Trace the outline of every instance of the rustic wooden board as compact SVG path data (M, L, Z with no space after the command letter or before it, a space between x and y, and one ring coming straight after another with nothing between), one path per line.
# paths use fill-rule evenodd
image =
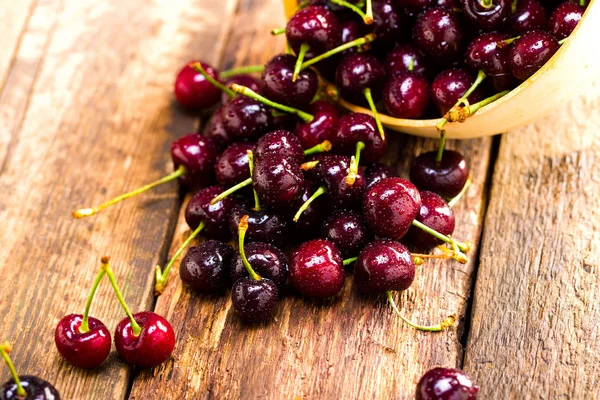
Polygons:
M93 218L76 222L69 214L74 208L93 204L154 179L172 170L168 145L173 139L196 129L197 119L182 112L172 104L172 84L178 68L194 53L215 62L236 5L235 1L202 0L110 1L36 1L18 46L3 46L3 50L17 49L0 96L1 141L0 200L0 272L3 282L0 304L0 330L3 339L13 342L15 362L22 373L37 374L53 382L65 399L91 399L124 398L130 384L130 369L113 355L99 371L85 372L74 369L60 359L54 347L53 330L60 316L73 312L81 312L101 255L112 254L115 271L128 301L134 310L152 308L153 265L164 261L180 202L175 184L167 185L144 197L124 203ZM100 290L92 311L112 330L123 315L106 282ZM20 7L27 7L27 2L11 2L11 9L23 16ZM0 368L0 382L9 378L6 369Z
M600 220L600 135L600 75L595 84L591 84L585 94L544 119L506 135L502 139L494 175L490 202L486 219L465 364L465 368L474 375L481 388L481 398L597 399L600 380L600 340L598 328L600 317L598 282L600 239L598 224Z
M457 325L447 332L436 334L417 332L401 323L381 299L358 297L352 288L352 281L349 277L342 296L325 302L316 302L290 296L281 302L275 322L264 326L250 327L242 325L231 308L230 298L197 295L182 287L177 273L173 274L167 288L156 304L156 311L168 317L177 332L178 341L173 360L152 371L144 371L136 377L131 394L132 399L159 398L358 398L405 398L413 395L415 384L423 372L434 365L460 366L462 359L461 337L475 262L464 265L446 261L426 264L420 269L414 286L400 297L400 304L407 316L422 323L434 323L455 312L460 317ZM260 1L242 0L222 62L224 66L251 64L265 61L283 48L283 38L271 38L267 30L284 24L279 0ZM456 236L477 242L486 201L486 187L492 140L488 138L457 143L451 141L448 147L459 148L472 160L474 184L456 209L458 225ZM435 141L409 138L394 134L387 157L405 175L415 155L424 150L434 150L437 145ZM174 252L190 232L181 215L169 254Z

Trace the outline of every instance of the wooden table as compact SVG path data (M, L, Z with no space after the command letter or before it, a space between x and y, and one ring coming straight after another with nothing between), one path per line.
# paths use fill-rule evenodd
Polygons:
M172 139L198 129L197 120L173 105L172 85L177 69L195 56L224 67L263 62L284 46L282 38L269 36L268 30L285 24L279 0L103 0L3 0L0 64L0 271L3 282L0 301L0 337L14 343L14 358L21 373L38 374L54 383L65 399L152 398L258 398L291 399L410 398L421 373L436 365L463 367L481 386L481 398L594 398L600 383L599 290L600 212L600 84L591 82L586 92L543 120L499 137L449 143L470 158L474 183L456 209L458 228L455 236L475 242L470 263L434 262L419 268L415 284L398 298L403 311L412 319L430 324L456 312L458 323L450 330L435 335L412 330L396 318L382 299L357 297L349 277L342 296L322 304L288 296L280 306L276 322L264 327L244 328L233 314L229 300L190 293L174 273L164 294L155 301L152 293L154 264L163 264L189 232L179 212L182 202L173 183L85 220L73 221L69 212L79 206L93 204L171 172L168 148ZM82 312L88 290L103 254L110 254L127 300L134 310L153 309L170 319L179 338L173 359L155 370L132 370L113 354L99 371L80 371L61 360L53 345L53 330L59 318L70 312ZM392 135L388 158L404 176L415 154L437 147L435 141ZM92 311L113 329L123 314L106 283L100 289ZM1 381L8 379L6 368L0 368Z

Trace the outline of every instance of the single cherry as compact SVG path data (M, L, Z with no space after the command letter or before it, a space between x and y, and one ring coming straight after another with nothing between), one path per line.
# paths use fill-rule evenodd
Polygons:
M362 170L360 168L355 172L353 184L349 184L347 180L352 162L349 157L339 155L327 154L315 158L318 162L316 166L310 171L310 175L314 177L316 182L324 187L328 197L330 205L334 208L345 209L354 209L359 207L362 197L365 192L366 184Z
M236 84L244 86L249 88L258 93L261 93L262 86L260 80L251 75L245 74L238 74L240 75L235 75L225 80L224 86L228 87L232 84ZM224 105L232 99L226 92L222 92L221 97L221 101L223 105Z
M437 107L442 116L455 105L458 100L462 97L473 84L475 80L471 73L464 69L457 68L453 68L440 72L432 82L431 89L432 100ZM483 93L478 87L468 98L471 105L483 99Z
M509 66L509 61L510 47L502 43L511 36L504 33L490 32L477 36L469 45L465 53L465 62L473 71L484 71L492 81L494 87L497 92L509 89L516 86L517 81L512 75Z
M316 65L316 67L322 77L331 82L335 81L335 72L340 61L343 56L349 54L357 52L358 47L351 47L342 52L326 58L320 61ZM341 45L351 42L360 38L364 29L363 24L351 19L346 20L340 20L342 35Z
M374 163L367 166L364 172L367 188L385 178L392 177L397 177L398 175L395 169L385 164L381 163Z
M415 275L415 266L412 255L404 245L392 240L378 240L368 244L360 253L354 267L354 282L360 292L375 294L383 293L389 291L400 291L408 289L412 285Z
M281 245L288 236L289 228L287 219L282 215L269 210L259 209L261 210L255 210L243 203L237 204L233 207L229 217L229 227L233 236L237 238L238 229L241 218L245 215L248 215L248 228L246 234L246 242L268 242L277 245Z
M238 142L231 145L224 150L218 158L215 165L215 175L218 182L222 185L229 186L237 184L245 180L250 176L247 151L253 149L252 143Z
M455 218L454 213L447 201L437 194L429 191L421 191L421 206L418 214L416 220L444 235L450 235L454 232L455 224ZM444 242L414 226L409 229L406 239L416 246L423 248L433 247Z
M192 68L189 64L200 63L206 72L215 80L219 80L219 75L217 70L209 64L198 61L192 61L184 66L178 74L174 86L174 91L177 101L185 108L191 111L197 112L210 107L218 102L220 94L220 90L207 80L204 75Z
M252 176L252 183L262 205L271 208L287 208L292 204L302 195L304 188L304 177L300 169L299 165L291 162L283 154L269 154L256 160Z
M369 53L362 52L347 55L341 61L336 71L336 82L343 97L357 103L365 104L369 96L376 100L379 98L385 79L385 69L382 63L376 57Z
M201 243L197 246L190 247L180 264L179 272L182 283L196 291L204 293L219 293L226 289L230 282L228 270L235 253L233 249L229 244L218 241L211 240Z
M268 132L272 129L273 124L271 112L265 105L255 100L245 96L238 96L224 105L221 110L223 125L227 131L231 136L240 140L246 140L255 139Z
M331 140L339 120L339 113L336 106L325 101L320 100L309 105L307 111L314 117L311 121L299 123L294 132L296 136L300 139L303 148L310 148L319 144L326 140Z
M302 244L293 251L290 263L290 282L296 291L305 296L309 297L324 298L334 296L340 292L344 285L344 272L341 254L333 242L322 239L315 239Z
M536 0L521 0L516 3L517 4L515 12L510 15L508 22L510 26L510 31L513 36L519 35L531 30L546 29L547 23L546 11L540 2Z
M428 371L422 376L417 385L415 399L419 400L476 400L479 389L470 376L460 369L436 367Z
M385 137L382 138L377 129L376 120L369 115L362 113L348 113L340 118L338 125L332 139L333 147L334 151L348 155L357 155L357 161L374 162L379 160L383 155L387 147L387 141ZM360 141L364 145L363 149L356 147Z
M334 243L337 247L344 258L353 257L357 255L367 243L371 236L365 221L360 213L350 210L340 210L333 213L323 224L322 231L324 238Z
M427 72L424 59L411 44L401 44L398 45L386 55L384 66L389 77L393 76L398 73L404 73L412 71L414 73L425 76Z
M278 290L282 290L287 282L289 271L288 260L284 253L278 248L269 243L259 242L255 242L244 245L244 248L247 259L254 271L262 277L269 279L277 286ZM234 282L242 278L250 277L242 259L242 255L238 254L232 260L230 264L230 274Z
M332 49L341 43L341 28L340 23L335 14L326 8L321 6L308 6L297 11L290 19L287 23L285 32L287 40L289 44L296 54L300 54L302 45L306 46L305 54L305 58L308 59Z
M421 191L432 191L446 198L451 198L457 195L465 185L469 175L469 167L467 162L460 152L444 149L440 163L436 161L437 153L435 151L423 153L416 158L410 172L410 179Z
M281 154L291 162L300 165L304 158L304 153L300 139L291 132L282 130L277 130L268 133L261 137L256 144L253 151L255 157L258 159L271 154Z
M511 10L511 1L507 0L460 0L461 8L466 19L477 28L488 31L495 29L503 24L509 15Z
M557 6L550 16L548 26L548 30L558 39L563 39L569 36L573 31L581 19L585 10L585 8L578 4L568 1L567 1Z
M377 40L373 44L378 47L389 48L393 47L403 35L403 30L408 25L402 13L398 12L392 0L375 0L372 5L373 17L372 32L377 36Z
M276 56L266 63L265 69L262 75L262 94L271 100L289 106L300 108L304 108L312 101L318 90L318 78L316 73L310 69L304 69L299 72L294 80L293 78L296 62L296 57L288 54Z
M516 78L524 81L532 75L544 65L556 52L560 47L560 45L554 36L547 32L538 30L527 32L514 42L510 52L509 61L510 70Z
M324 220L328 217L330 208L328 200L325 196L321 196L310 202L308 206L304 208L299 219L295 221L294 232L299 231L301 237L305 237L309 236L314 237L315 232L319 232ZM304 192L291 209L295 212L313 196L318 189L318 185L311 180L305 178L305 185Z
M220 153L229 145L234 142L234 139L230 133L224 128L222 117L221 108L217 109L206 123L203 129L203 136L209 139L211 139L218 153Z
M397 73L386 82L383 91L383 100L387 110L393 117L414 119L422 117L427 110L430 100L430 90L428 80L421 75L411 72L405 72L403 73Z
M463 31L456 16L452 10L440 7L433 7L423 12L417 19L413 28L412 34L413 42L418 49L426 55L434 59L446 61L455 59L459 53L463 36Z

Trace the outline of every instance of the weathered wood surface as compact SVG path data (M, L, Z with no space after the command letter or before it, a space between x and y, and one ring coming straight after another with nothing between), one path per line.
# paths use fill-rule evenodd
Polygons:
M471 326L464 367L475 376L482 390L482 398L597 399L600 380L600 297L599 293L600 217L600 75L594 84L590 85L585 94L544 119L503 136L496 165L484 233L473 307Z

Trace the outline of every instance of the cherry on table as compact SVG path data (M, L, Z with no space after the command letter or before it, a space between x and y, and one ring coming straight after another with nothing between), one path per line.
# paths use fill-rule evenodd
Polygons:
M248 215L248 226L246 234L246 242L268 242L277 245L283 244L284 240L288 237L289 228L287 219L282 215L266 209L255 210L243 203L235 205L232 209L229 218L229 227L233 236L237 238L238 229L241 219L244 215Z
M268 154L256 160L252 176L253 187L258 195L262 205L272 208L287 208L292 204L302 195L304 187L304 177L300 169L299 165L291 162L283 154Z
M286 256L280 249L269 243L261 242L254 242L244 245L245 254L249 263L257 274L264 278L269 279L277 286L278 290L282 290L287 282L289 271L288 261ZM231 277L234 282L238 280L249 276L240 254L232 258L230 265L230 273Z
M344 272L341 255L335 244L330 241L323 239L315 239L302 244L293 251L290 262L290 283L298 293L307 297L324 298L334 296L340 292L344 285Z
M210 118L206 123L203 129L203 136L207 138L211 139L218 153L222 152L227 146L234 142L234 138L232 136L225 128L223 124L221 109L221 107L214 112Z
M454 400L458 399L465 400L476 400L479 389L470 376L460 369L436 367L428 371L422 376L417 385L415 400Z
M332 49L340 44L341 40L341 29L339 20L336 15L325 7L321 6L308 6L297 11L290 19L287 23L285 32L288 43L295 53L299 55L302 45L306 45L308 49L304 58L308 59Z
M390 115L399 118L405 118L414 119L422 117L426 112L430 102L430 90L428 80L421 75L411 72L406 72L402 73L397 73L388 80L383 89L383 101Z
M206 72L215 80L219 80L219 75L217 70L209 64L199 61L192 61L184 66L180 71L177 76L174 87L174 91L177 101L185 108L191 111L197 112L210 107L218 102L221 91L206 79L204 75L194 69L189 65L195 63L200 63Z
M238 74L230 77L225 80L224 86L228 87L232 84L236 84L244 86L249 88L258 93L261 93L261 83L258 79L251 75L247 74ZM221 102L223 106L232 99L226 92L222 92L221 97Z
M263 104L246 96L237 96L221 107L221 118L224 127L231 136L240 140L248 140L257 138L271 130L273 125L272 116L270 110Z
M553 35L547 32L536 30L527 32L514 42L511 48L509 59L509 67L515 77L521 80L526 80L544 65L556 52L561 46Z
M397 177L398 175L395 169L385 164L381 163L375 163L368 165L365 169L364 174L366 181L367 188L371 187L374 184L385 178L392 177Z
M365 221L360 213L350 210L338 210L331 215L325 222L322 227L322 233L324 238L334 243L340 251L342 257L347 258L356 256L366 244L371 236Z
M300 217L295 221L294 232L299 231L301 237L314 237L317 232L319 231L323 222L329 215L329 204L325 196L321 196L311 202L302 212ZM318 189L318 185L311 180L305 178L305 185L304 192L292 208L294 213L309 200Z
M192 230L197 230L202 224L202 229L205 235L211 238L219 240L227 240L231 237L228 225L228 218L236 202L232 197L227 197L219 201L215 204L210 204L211 200L225 190L222 186L212 186L203 189L193 194L185 208L185 218L188 225Z
M437 194L429 191L421 191L421 206L418 214L416 220L444 235L450 235L454 232L455 224L455 218L454 213L447 201ZM414 226L409 229L409 231L406 236L406 240L415 245L422 248L428 248L444 243L440 240L418 228Z
M559 40L568 37L573 31L581 19L585 10L582 6L572 2L567 1L557 6L550 16L548 24L548 30Z
M431 87L431 94L432 100L438 109L441 115L443 115L454 106L459 99L465 94L475 81L475 79L469 71L459 68L453 68L440 72L433 81ZM468 97L469 104L473 104L483 99L483 93L479 87Z
M441 7L433 7L423 12L417 19L412 32L412 36L413 42L417 48L427 56L437 60L450 61L454 59L459 53L461 44L463 37L463 31L458 19L452 10Z
M521 0L517 2L517 6L515 12L510 15L508 22L510 26L510 32L512 36L516 36L531 30L546 29L547 25L547 20L545 8L542 5L538 0Z
M227 147L218 158L214 167L215 171L215 175L218 183L225 186L229 186L237 184L245 180L250 176L247 151L253 149L253 144L244 142L237 142Z
M190 247L180 264L179 272L182 283L196 291L204 293L219 293L226 289L230 282L228 270L235 253L233 249L229 244L222 242L213 240L209 240L196 246Z
M446 198L451 198L457 195L465 185L469 175L469 167L467 162L460 152L444 149L440 163L436 162L437 152L434 151L423 153L416 158L410 171L410 180L421 190L434 192Z
M339 113L336 106L326 101L319 100L309 105L307 111L314 117L312 121L299 123L294 131L295 135L300 139L303 148L311 148L321 143L326 140L331 140L339 120Z
M399 44L394 49L387 53L384 64L387 74L391 77L398 73L412 72L421 75L425 76L427 71L423 57L416 50L411 44Z
M297 59L293 55L286 54L276 56L267 62L262 77L262 94L271 100L289 106L300 108L305 108L312 101L318 90L318 78L316 73L312 70L307 68L300 71L294 80L294 72Z
M415 275L415 266L412 255L404 245L392 240L378 240L368 244L360 253L354 265L354 282L360 292L374 294L383 293L389 291L400 291L408 289L412 285Z
M261 137L256 144L253 151L256 158L258 159L271 154L280 154L287 158L291 162L300 165L304 158L304 153L301 141L298 137L291 132L283 130L277 130L268 133Z
M460 0L461 8L466 19L480 29L488 31L495 29L502 25L506 20L510 13L511 9L511 1L507 0Z

